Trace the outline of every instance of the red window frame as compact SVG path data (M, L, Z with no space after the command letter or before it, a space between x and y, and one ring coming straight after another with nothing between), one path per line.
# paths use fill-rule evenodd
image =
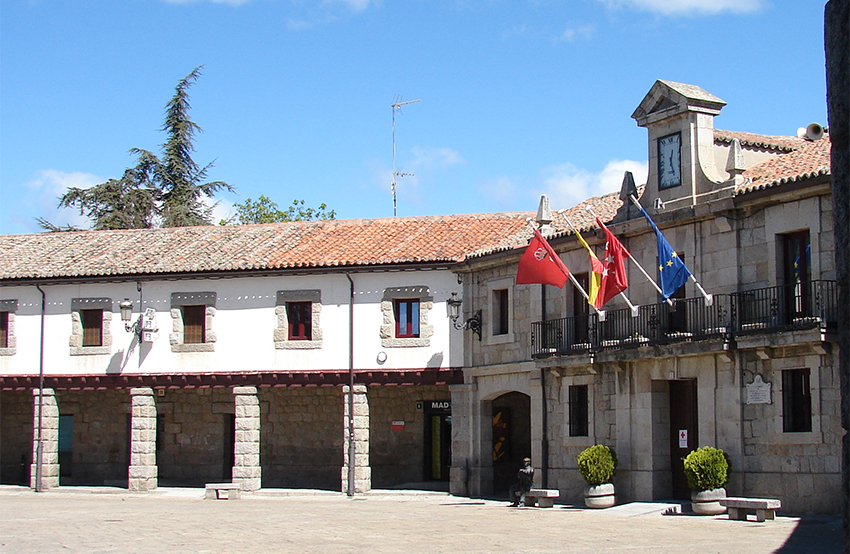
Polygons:
M396 338L418 338L420 335L420 299L399 299L394 301L394 312L396 324Z
M288 327L288 340L312 340L312 302L308 301L300 302L288 302L286 305L287 309Z

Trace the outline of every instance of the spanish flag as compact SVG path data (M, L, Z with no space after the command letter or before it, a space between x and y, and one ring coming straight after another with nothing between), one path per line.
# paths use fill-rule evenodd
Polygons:
M602 278L604 271L604 267L602 263L596 256L578 231L579 230L575 230L575 235L588 252L589 254L592 272L589 280L588 303L591 305L596 306L596 301L599 291Z

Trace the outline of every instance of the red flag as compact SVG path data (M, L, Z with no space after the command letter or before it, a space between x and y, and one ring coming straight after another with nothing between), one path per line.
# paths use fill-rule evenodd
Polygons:
M627 275L624 264L626 258L631 255L618 239L601 222L597 217L597 224L604 230L606 237L606 245L603 263L604 268L598 294L594 306L599 309L612 298L628 287Z
M537 229L535 229L533 238L519 262L516 284L548 284L562 288L565 284L569 275L569 271L560 258Z

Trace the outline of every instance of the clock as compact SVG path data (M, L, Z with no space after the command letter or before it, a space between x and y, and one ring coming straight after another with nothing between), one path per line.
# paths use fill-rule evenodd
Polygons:
M681 133L676 133L657 139L658 163L658 177L659 189L665 189L682 185L681 178Z

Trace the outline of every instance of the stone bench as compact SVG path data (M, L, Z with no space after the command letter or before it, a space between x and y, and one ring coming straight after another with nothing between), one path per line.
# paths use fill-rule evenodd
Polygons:
M241 485L238 483L213 483L205 485L205 499L222 499L229 500L240 499L241 495Z
M549 508L554 506L554 500L560 496L559 490L555 489L531 489L526 495L525 506L535 506L542 508Z
M721 505L727 508L730 520L747 520L748 511L755 510L756 514L756 518L758 522L763 522L767 519L771 520L775 519L775 511L781 507L781 502L777 499L743 498L735 497L728 497L719 501Z

